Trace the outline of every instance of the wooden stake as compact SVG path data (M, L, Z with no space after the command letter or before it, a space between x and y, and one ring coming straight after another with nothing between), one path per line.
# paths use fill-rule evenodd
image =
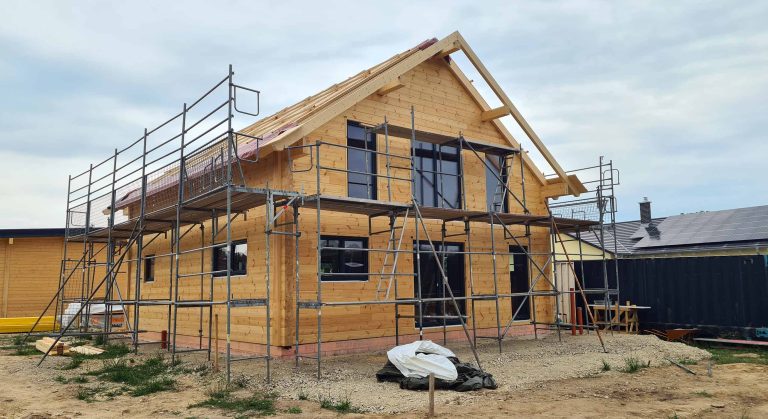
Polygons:
M218 326L219 322L218 314L219 313L215 314L214 335L215 348L214 349L214 358L213 363L214 371L219 371L219 330Z
M435 381L435 377L433 373L429 373L429 412L428 416L430 417L434 417L435 413L434 406L434 399Z

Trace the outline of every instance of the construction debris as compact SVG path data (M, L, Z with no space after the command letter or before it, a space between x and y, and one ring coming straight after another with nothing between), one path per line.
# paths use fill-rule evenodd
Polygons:
M487 373L469 363L461 363L454 353L447 349L430 341L417 341L410 344L398 346L387 352L388 362L376 375L378 382L399 382L401 389L418 390L428 390L430 386L430 373L434 378L434 388L454 390L461 392L479 390L483 388L496 389L497 385L491 374Z
M67 343L60 342L54 346L56 340L52 338L48 337L44 337L44 338L37 340L35 344L36 349L45 354L47 353L50 356L64 355L68 355L71 348Z
M88 345L84 345L82 346L78 346L70 348L70 352L78 353L84 355L101 355L105 350Z

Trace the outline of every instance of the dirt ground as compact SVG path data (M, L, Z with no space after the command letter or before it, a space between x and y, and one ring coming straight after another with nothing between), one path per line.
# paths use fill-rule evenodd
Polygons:
M617 335L605 337L608 354L603 353L594 335L577 337L564 336L561 343L554 334L540 340L520 339L505 341L501 355L495 343L484 343L480 349L481 363L499 381L499 389L467 393L441 391L436 394L436 412L439 417L682 417L768 417L768 365L740 363L712 366L712 377L708 377L709 354L703 350L676 343L663 342L652 336ZM237 416L232 412L189 406L207 398L206 394L221 384L221 378L214 373L196 372L205 360L197 354L185 356L183 365L190 366L188 373L178 374L175 389L138 397L123 394L90 402L76 399L79 389L104 385L91 377L87 383L61 383L62 378L69 379L101 367L104 360L89 360L74 370L61 370L68 359L49 359L40 367L35 367L40 356L16 356L8 349L0 352L0 417L18 418L73 417L212 417ZM269 385L263 382L263 362L249 361L233 364L234 378L246 387L235 392L242 395L265 390L277 392L276 417L339 417L339 412L321 408L319 400L345 400L362 413L347 413L344 417L425 417L428 393L402 390L395 383L377 383L373 375L386 361L386 354L378 353L332 357L323 365L323 380L314 379L314 363L307 359L297 371L290 360L273 361L273 382ZM651 365L632 374L621 371L630 357ZM448 344L463 361L471 361L471 353L465 344ZM697 374L692 375L669 363L665 358L683 362ZM605 362L611 368L603 372Z

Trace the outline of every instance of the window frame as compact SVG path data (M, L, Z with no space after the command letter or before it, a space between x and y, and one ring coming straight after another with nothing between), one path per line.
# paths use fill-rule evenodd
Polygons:
M376 133L370 132L367 133L367 138L362 139L358 138L352 138L350 135L350 127L358 128L363 130L365 136L365 126L357 121L347 120L346 146L347 152L347 196L355 198L378 200L378 194L377 149L377 138ZM365 168L365 172L370 174L353 173L349 172L353 159L364 158L367 153L369 157L368 164ZM350 186L354 185L366 187L366 196L357 196L357 194L352 194ZM369 183L363 183L359 181L352 181L356 177L367 178ZM360 155L356 157L352 157L359 153Z
M420 205L437 208L462 209L463 205L464 192L462 186L462 158L459 147L434 144L423 141L415 140L412 149L412 155L414 159L414 164L412 174L414 180L413 185L413 193L419 201ZM456 203L449 203L445 195L446 178L455 179L456 197ZM425 202L424 191L426 182L431 184L430 202ZM445 170L446 163L455 163L455 174ZM430 161L433 169L424 169L424 161Z
M328 275L324 272L319 273L321 277L321 282L342 282L347 283L368 282L370 279L370 252L368 251L369 239L368 237L347 236L321 235L321 242L325 241L325 246L321 243L321 247L327 246L327 242L331 240L339 240L340 242L349 241L360 241L362 246L359 251L363 253L364 257L363 273L356 275L347 275L354 272L331 272L344 275ZM328 249L326 250L331 251L338 252L336 259L338 266L345 266L343 262L343 256L344 250ZM323 253L326 249L321 249L320 259L320 267L322 270L323 262ZM338 246L332 247L347 248L341 242ZM356 250L353 247L349 250Z
M248 243L247 239L241 239L239 240L234 240L231 242L229 251L234 255L236 246L244 244L246 246L245 253L245 269L241 270L235 270L230 267L230 277L239 276L246 276L247 274L248 246L247 248ZM211 272L215 272L211 274L214 278L226 277L227 275L225 269L218 269L217 262L217 251L226 247L227 243L221 243L212 247L212 253ZM230 263L234 263L234 258L230 258ZM220 270L225 272L216 272Z
M155 254L146 255L143 260L143 283L155 283L155 270L156 266L155 261ZM151 275L148 274L148 271L150 271Z
M498 175L504 185L508 185L509 179L509 170L504 165L503 156L492 154L486 154L485 157L485 164L486 192L486 207L487 211L491 211L491 207L494 205L493 200L495 197L495 190L500 184L489 168L498 165ZM501 203L502 205L501 211L494 210L494 212L509 213L509 209L510 195L507 190L504 201ZM490 183L493 183L493 191L489 190ZM496 161L491 161L492 156Z
M448 252L450 248L456 253L449 253L449 258L453 258L453 261L447 261L449 265L453 263L458 264L453 271L446 265L446 273L451 290L456 298L456 302L459 307L459 313L465 318L465 322L469 320L468 305L466 298L468 294L468 280L466 270L466 258L463 254L465 247L463 242L445 242L443 247L443 243L433 243L435 249L441 252ZM422 298L449 298L449 293L443 289L443 285L438 268L432 271L433 275L429 283L425 280L427 275L425 271L426 266L417 267L417 261L414 256L414 272L419 269L423 277L417 280L414 276L414 293L418 292L417 282L422 285ZM437 309L435 315L449 316L454 309L451 301L447 300L443 306L443 302L424 302L422 310L426 312ZM424 319L423 323L419 324L419 305L415 304L414 329L443 328L443 323L441 319ZM413 247L420 246L419 253L430 253L432 246L429 241L413 242ZM457 319L445 319L445 327L461 326L461 321ZM429 296L427 290L431 286L441 289L439 295ZM426 258L421 257L421 263L438 264L431 256ZM455 284L451 283L451 279L456 279L462 283ZM452 278L452 274L461 275L458 279ZM442 311L443 307L447 311Z

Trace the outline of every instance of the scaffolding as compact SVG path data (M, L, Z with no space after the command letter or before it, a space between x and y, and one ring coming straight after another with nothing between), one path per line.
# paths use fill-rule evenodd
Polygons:
M298 244L298 209L302 204L302 193L247 185L244 166L256 164L262 139L234 131L233 122L236 115L257 116L261 92L236 84L231 65L226 76L190 104L184 104L181 111L155 128L145 130L139 139L83 172L69 177L68 184L64 253L58 290L44 311L54 308L59 327L52 335L57 342L65 336L102 336L105 342L111 338L129 339L136 352L140 345L159 343L170 351L172 359L187 352L206 352L211 359L215 307L225 308L226 372L229 380L232 362L247 359L264 359L270 377L271 344L270 337L271 238L276 235L294 236ZM265 270L263 294L235 299L232 285L232 224L238 218L244 218L247 209L265 207ZM244 307L265 307L266 355L234 357L231 348L232 311ZM168 289L165 297L144 298L141 287L149 274L142 267L164 259L169 263ZM141 307L158 307L166 313L165 333L159 342L142 338ZM177 345L178 319L196 315L198 326L198 347L183 349ZM225 267L208 269L206 264L217 248L227 249ZM166 253L147 255L144 250L156 239L170 236ZM255 113L238 107L238 92L255 95ZM198 228L200 236L199 246L182 246L182 240ZM183 295L181 282L187 285L197 280L199 292ZM128 269L132 269L133 295L127 295ZM225 282L226 293L216 292L216 283ZM95 325L96 310L102 320ZM79 250L73 258L75 243ZM245 138L247 146L239 144ZM119 313L121 321L113 319Z
M459 324L480 368L478 339L496 340L499 348L528 303L535 337L541 328L557 331L572 324L561 321L561 295L581 296L588 313L587 328L595 331L601 342L600 327L611 329L613 319L597 323L587 303L587 294L602 294L607 305L619 287L595 289L582 289L579 277L575 274L575 290L563 290L555 264L558 255L569 255L557 250L555 236L562 232L600 234L615 221L614 168L599 162L600 177L589 197L549 203L545 213L535 214L528 207L522 149L465 138L462 133L452 136L417 130L412 107L410 128L393 125L386 120L376 126L364 126L365 133L384 135L384 151L353 147L319 140L285 148L290 173L314 172L315 193L269 188L269 183L246 176L247 169L256 167L263 139L233 130L234 115L258 116L259 91L236 84L231 66L227 76L169 120L152 129L145 129L142 137L83 172L68 178L65 243L58 290L44 312L53 306L59 327L54 334L56 342L67 336L99 335L106 339L129 339L135 352L144 344L159 344L168 349L173 359L186 352L206 352L210 361L218 333L213 330L215 306L226 310L226 374L229 381L232 362L249 359L265 360L267 381L271 378L271 321L272 239L278 235L293 239L293 255L286 249L283 261L294 261L295 309L295 365L303 358L316 359L318 379L322 373L323 307L393 305L396 343L401 343L400 319L418 320L418 336L423 339L426 319L439 322L446 342L450 323ZM325 210L362 215L368 218L368 237L386 236L387 246L361 249L366 254L384 254L381 270L363 274L376 280L375 299L329 302L323 295L324 272L320 262L324 251L343 249L322 243L323 217ZM236 299L232 285L233 223L254 208L264 207L264 286L261 292ZM418 200L414 179L430 171L413 163L417 142L458 149L459 205L426 205ZM264 318L249 318L249 326L265 327L265 355L235 357L232 353L232 310L245 307L264 307ZM299 208L314 208L316 228L316 294L314 299L301 299ZM323 173L333 172L371 176L386 183L386 200L331 196L322 192ZM464 172L465 158L478 159L495 179L494 199L485 210L469 209ZM362 151L366 159L380 157L385 161L384 173L340 168L324 161L322 151L331 148ZM524 256L530 274L526 290L501 292L498 259ZM142 286L150 273L143 268L158 259L169 262L167 294L144 297ZM469 274L463 295L454 295L447 276L447 258L459 254L466 262ZM314 311L317 322L315 356L301 354L301 311ZM164 329L169 334L158 341L146 338L141 308L154 307L164 312ZM434 260L442 283L439 297L422 295L421 259ZM480 257L492 259L492 292L477 292L473 262ZM475 306L480 302L494 303L495 336L479 335ZM196 346L181 348L178 321L195 316L198 329ZM532 229L546 229L552 240L546 253L532 250ZM554 298L554 322L536 318L536 301L546 298ZM237 91L255 94L258 108L253 114L238 108ZM390 137L410 140L410 154L401 156L390 150ZM471 242L477 228L490 228L490 246ZM169 238L165 253L146 254L149 246L160 237ZM402 254L410 254L416 262L412 273L397 268ZM403 295L398 286L400 277L414 280L414 295ZM214 249L225 248L226 267L214 268ZM467 245L459 250L447 250L447 239L461 236ZM405 228L413 225L414 249L403 248ZM398 184L410 192L408 201L395 201L392 195ZM297 167L293 157L296 152L309 156L309 166ZM509 185L518 165L521 189L516 194ZM182 246L183 239L198 229L199 244ZM425 314L425 305L440 304L442 315ZM427 222L441 224L439 238L430 232ZM387 219L388 229L375 230L376 219ZM509 303L512 317L502 322L502 310ZM180 284L196 281L194 294ZM497 232L503 236L504 250L498 250ZM225 281L225 293L217 292L215 284ZM507 203L514 203L522 211L510 212ZM94 326L94 318L101 318L100 327ZM409 306L414 314L400 311ZM497 165L485 157L493 155Z
M555 238L562 232L601 231L606 221L614 222L613 169L610 165L609 177L599 178L596 190L588 190L588 195L579 200L567 201L547 205L547 215L533 215L526 204L525 169L519 149L467 139L461 134L452 136L417 130L415 126L415 111L411 107L411 128L396 126L385 121L379 125L365 127L365 133L384 134L385 152L363 148L320 141L289 147L289 160L294 150L309 153L311 165L297 168L293 161L288 162L292 172L315 171L315 194L305 197L305 206L316 209L316 299L300 300L300 278L296 276L295 366L304 358L316 360L317 378L322 374L323 307L393 305L395 314L395 343L400 344L400 319L417 318L419 340L424 337L424 319L442 320L443 343L447 342L448 320L458 321L472 351L476 364L482 369L477 350L477 341L481 338L496 340L501 353L504 340L527 301L531 300L531 320L536 338L539 328L555 329L560 339L561 328L577 325L561 321L560 297L564 295L580 296L589 318L585 328L594 330L605 350L599 327L611 329L614 324L611 316L600 325L588 305L587 293L600 293L607 300L619 291L606 288L582 289L580 277L575 277L575 289L563 290L555 266L558 255L570 258L565 247L558 251ZM359 249L367 253L385 253L381 271L355 274L378 278L375 300L329 301L323 297L323 277L340 274L323 272L321 265L323 251L340 251L346 248L323 245L323 210L366 215L368 219L368 238L380 233L388 236L387 248L370 247ZM423 205L416 196L415 178L428 171L414 164L416 141L458 149L460 190L460 207L446 208ZM387 201L358 198L329 196L322 193L323 172L335 171L373 177L386 183ZM487 211L468 210L464 171L465 149L495 177L497 189ZM537 270L526 291L500 293L498 258L524 255L529 266ZM363 152L365 157L383 155L385 162L385 172L351 170L347 168L339 168L325 162L321 149L340 148ZM449 254L463 256L468 264L468 296L455 296L448 282L446 259ZM422 294L421 257L433 258L437 265L442 283L442 296L426 298ZM317 325L314 356L300 354L301 330L300 314L302 310L315 310ZM492 258L493 293L477 294L474 285L473 258L484 256ZM478 336L475 302L492 300L495 306L496 336ZM545 253L532 251L532 227L548 228L551 238L550 251ZM472 225L490 226L491 247L487 250L472 249ZM554 322L539 321L536 317L535 298L555 298ZM463 233L452 235L465 237L466 249L458 251L446 251L449 224L463 225ZM390 154L390 140L391 136L410 139L411 155ZM405 183L411 192L408 202L392 202L393 183ZM569 208L596 206L597 218L563 216ZM413 272L398 272L397 261L401 253L412 253L415 262ZM521 188L519 196L512 191L509 184L515 158L519 159ZM399 277L414 278L414 295L403 296L398 293ZM410 222L409 216L413 223L414 250L402 250L405 226ZM496 230L503 231L505 243L514 243L521 252L497 251ZM442 224L439 242L431 238L425 220L436 220ZM516 309L506 324L502 324L500 306L508 301ZM442 316L424 315L424 305L435 303L442 304ZM373 231L372 220L381 217L388 218L388 230ZM517 203L522 209L522 213L509 213L504 203L508 200ZM415 316L399 314L402 306L414 306ZM484 158L489 155L498 157L501 166L495 167ZM458 303L470 305L471 316L462 313ZM392 172L394 167L409 172L408 178ZM512 231L511 226L524 226L524 234L520 235ZM536 257L547 257L544 263L537 262ZM549 288L542 290L536 287L541 283ZM454 315L448 315L447 304L453 310ZM603 175L602 157L598 172ZM523 299L515 305L512 299Z

